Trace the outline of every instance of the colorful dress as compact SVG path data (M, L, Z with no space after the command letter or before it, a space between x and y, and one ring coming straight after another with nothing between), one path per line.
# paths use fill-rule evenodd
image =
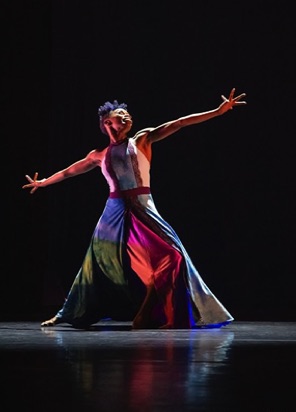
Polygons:
M169 323L172 328L217 327L227 324L234 319L231 315L208 288L192 262L174 229L164 220L156 209L150 189L150 163L142 152L137 147L133 138L128 138L123 141L109 145L101 167L110 189L110 193L101 216L96 226L82 265L73 283L63 306L56 315L60 321L68 323L77 328L84 328L109 317L114 320L132 320L138 311L146 294L147 286L154 285L157 298L151 310L150 328L157 328Z

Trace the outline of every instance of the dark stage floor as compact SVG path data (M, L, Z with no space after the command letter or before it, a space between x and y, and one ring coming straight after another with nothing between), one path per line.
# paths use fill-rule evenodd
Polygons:
M177 330L131 330L131 324L124 322L104 322L96 324L88 331L76 330L65 324L48 329L40 329L40 322L0 322L1 411L34 411L43 412L52 411L115 412L134 411L139 412L232 411L289 412L295 410L296 322L236 322L221 329Z

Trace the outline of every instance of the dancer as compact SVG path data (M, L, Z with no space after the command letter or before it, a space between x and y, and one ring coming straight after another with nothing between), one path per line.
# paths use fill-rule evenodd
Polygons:
M109 144L102 150L94 149L82 159L44 179L39 180L37 171L33 178L26 174L29 183L22 186L33 194L36 190L62 181L100 167L110 189L110 193L94 231L82 265L76 276L64 303L54 317L41 323L41 327L52 327L61 323L67 323L76 328L86 328L103 319L108 318L115 320L131 320L133 329L167 328L172 329L185 329L197 327L221 327L234 320L232 316L206 285L173 228L159 213L154 203L150 188L150 170L153 144L171 135L184 127L200 123L221 115L237 106L245 105L245 93L236 96L234 87L227 98L223 94L221 104L215 109L178 118L155 127L148 127L137 132L131 138L129 135L133 121L125 103L106 101L98 110L101 131L109 136Z

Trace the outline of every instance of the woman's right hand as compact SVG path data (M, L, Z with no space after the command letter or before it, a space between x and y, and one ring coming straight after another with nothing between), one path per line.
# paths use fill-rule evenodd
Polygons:
M25 176L30 183L22 186L23 189L27 189L27 188L31 189L30 192L30 194L32 194L42 185L40 184L46 180L47 179L37 180L38 176L38 172L35 172L33 180L29 175L25 175Z

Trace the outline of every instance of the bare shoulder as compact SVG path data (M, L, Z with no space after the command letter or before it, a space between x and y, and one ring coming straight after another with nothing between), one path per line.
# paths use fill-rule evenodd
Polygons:
M141 130L136 133L133 139L134 139L136 145L147 158L150 163L151 161L152 154L151 143L149 137L151 133L155 128L153 127L148 127L146 128Z
M143 129L142 129L137 132L133 138L137 145L141 144L145 144L147 142L149 134L154 130L154 127L148 127Z
M154 127L148 127L143 129L136 132L136 133L134 137L134 139L136 139L140 138L144 136L147 136L150 132L154 130Z
M103 159L105 156L107 148L102 149L104 150L95 149L91 151L90 151L86 157L87 160L92 163L97 165L101 165L101 163Z

